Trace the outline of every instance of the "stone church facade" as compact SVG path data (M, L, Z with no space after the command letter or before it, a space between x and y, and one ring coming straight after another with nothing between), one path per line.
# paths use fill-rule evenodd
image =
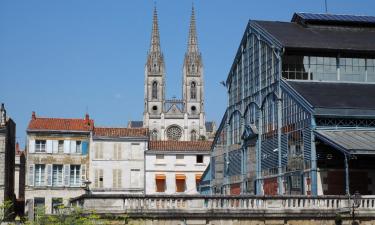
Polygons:
M152 32L150 48L145 67L144 107L143 126L150 130L150 140L165 140L188 141L193 141L201 139L207 139L204 106L204 86L202 57L198 47L194 8L192 10L189 32L187 51L186 50L183 66L182 99L166 99L165 95L166 83L166 72L164 58L161 49L157 13L156 9L154 9Z

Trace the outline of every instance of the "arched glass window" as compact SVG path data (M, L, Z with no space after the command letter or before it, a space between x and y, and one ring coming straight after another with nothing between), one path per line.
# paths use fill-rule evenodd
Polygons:
M157 91L158 86L157 88L158 85L156 81L155 80L152 84L152 97L153 99L157 99L157 94L158 96Z
M192 132L191 130L191 141L196 141L197 139L197 133L194 129Z
M241 116L239 112L237 112L239 111L235 112L231 119L230 124L230 133L231 137L230 138L231 144L237 144L240 142L241 134Z
M157 130L153 130L151 133L151 140L155 141L158 140L158 131Z
M169 141L170 140L180 140L180 139L182 136L182 130L179 126L175 125L173 125L169 127L166 131L166 135Z
M191 94L190 98L192 99L196 99L196 91L197 93L196 87L196 83L195 82L191 82L190 94Z

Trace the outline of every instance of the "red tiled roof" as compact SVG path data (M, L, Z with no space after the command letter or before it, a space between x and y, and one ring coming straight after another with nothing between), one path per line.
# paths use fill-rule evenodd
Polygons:
M94 136L116 137L147 137L148 135L148 129L146 128L111 128L99 127L95 127L94 130Z
M28 127L27 129L31 131L34 130L49 130L70 131L88 131L92 130L94 125L94 121L89 119L76 119L54 118L41 118L33 117L29 123Z
M150 141L149 144L149 150L164 151L210 151L210 146L211 148L212 141Z

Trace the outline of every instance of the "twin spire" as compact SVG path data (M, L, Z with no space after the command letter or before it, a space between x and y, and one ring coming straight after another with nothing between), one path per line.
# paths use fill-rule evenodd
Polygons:
M192 10L189 29L188 46L187 52L189 53L193 53L198 52L198 45L196 29L195 13L194 6L192 6ZM159 53L161 52L160 43L160 38L158 24L158 20L156 6L154 8L153 17L152 34L151 41L150 52L157 53L155 52Z

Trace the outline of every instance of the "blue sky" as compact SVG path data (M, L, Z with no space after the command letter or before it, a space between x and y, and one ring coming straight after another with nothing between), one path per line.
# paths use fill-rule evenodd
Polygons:
M97 125L112 126L126 126L128 120L141 120L143 112L143 98L144 66L151 36L152 14L154 2L150 0L63 0L0 0L0 102L5 102L9 115L17 122L17 139L23 146L25 139L25 130L30 119L32 111L36 111L37 116L83 118L87 109ZM324 0L195 0L199 46L203 56L205 73L205 85L206 119L219 122L226 106L226 91L218 82L225 80L246 25L249 19L290 21L294 11L324 13ZM186 48L192 0L157 0L161 45L165 58L167 74L167 97L181 97L182 62ZM375 0L328 0L328 9L330 13L370 15L375 15Z

